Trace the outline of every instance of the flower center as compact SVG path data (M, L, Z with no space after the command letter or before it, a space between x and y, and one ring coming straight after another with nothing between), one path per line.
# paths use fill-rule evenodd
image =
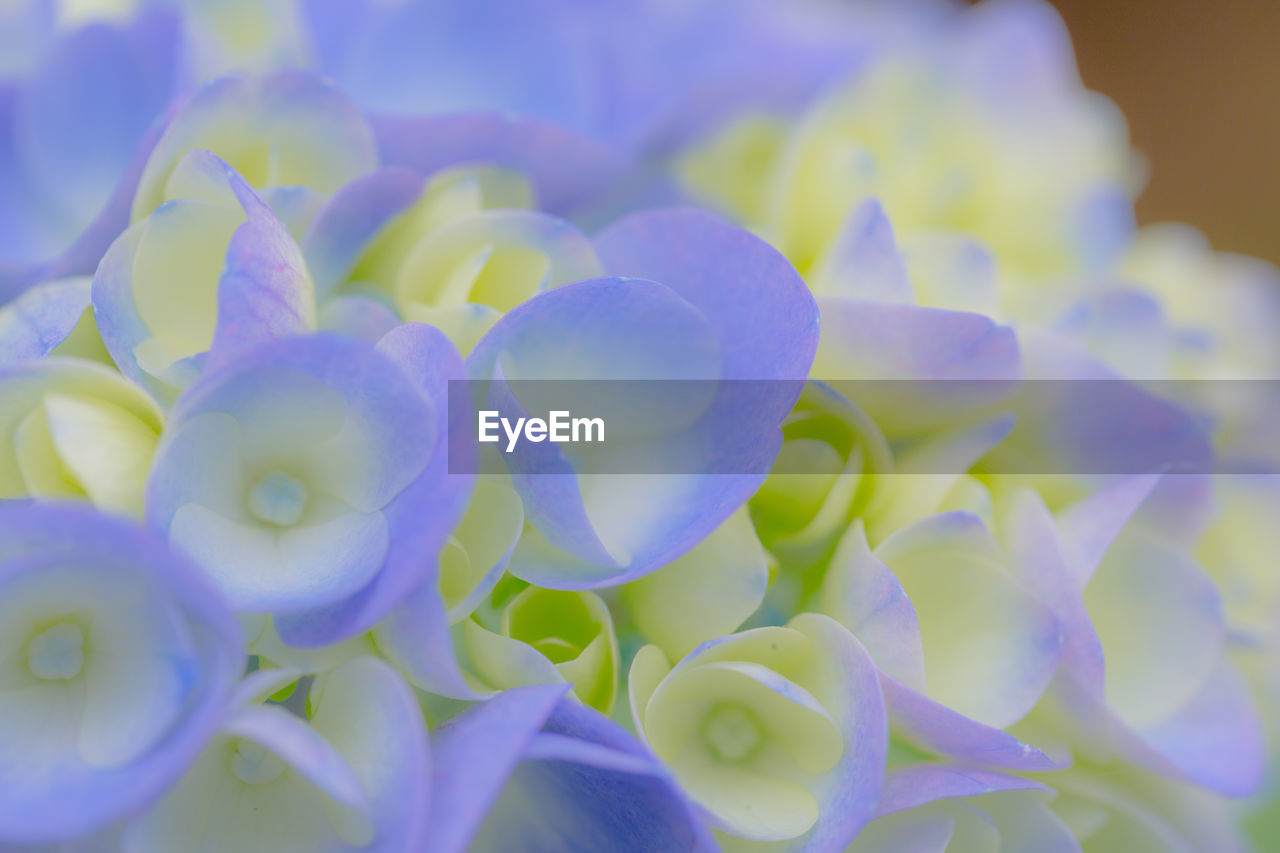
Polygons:
M30 670L36 677L45 680L65 680L73 678L79 674L83 665L83 630L72 623L59 623L33 638L27 646L27 659Z
M264 784L277 778L284 772L285 766L282 760L260 745L251 741L243 740L238 743L236 750L231 756L230 767L235 776L247 784Z
M713 709L704 722L703 737L713 755L724 762L739 763L753 755L762 742L761 728L755 717L748 710L736 705L726 705Z
M274 471L261 478L250 490L248 501L250 510L256 518L264 522L279 526L289 526L298 522L306 508L307 494L306 488L295 478L282 472Z

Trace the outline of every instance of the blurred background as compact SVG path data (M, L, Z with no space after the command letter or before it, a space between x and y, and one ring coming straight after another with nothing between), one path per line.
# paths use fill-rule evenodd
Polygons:
M1112 98L1128 117L1133 144L1148 158L1149 182L1137 205L1140 222L1175 220L1196 224L1218 249L1256 255L1280 264L1280 2L1273 0L1052 0L1070 28L1084 84Z

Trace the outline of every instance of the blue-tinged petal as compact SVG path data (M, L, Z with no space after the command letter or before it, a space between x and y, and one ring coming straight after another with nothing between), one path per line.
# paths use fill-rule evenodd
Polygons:
M371 342L376 343L400 324L400 320L393 309L379 300L364 296L337 296L324 303L319 315L319 326L323 329L335 331Z
M1262 780L1261 722L1251 696L1225 656L1226 628L1220 595L1209 576L1176 540L1131 521L1122 531L1107 511L1128 519L1158 485L1151 477L1122 480L1068 511L1073 540L1057 541L1042 501L1025 492L1011 503L1011 549L1016 553L1026 583L1053 608L1064 630L1063 670L1051 693L1084 754L1119 755L1153 772L1239 797L1255 790Z
M806 635L815 646L834 649L832 656L821 660L810 686L815 696L844 721L842 726L846 751L824 787L819 799L821 816L801 847L806 853L835 848L852 840L871 818L883 781L883 769L887 746L888 713L876 698L881 691L871 658L860 644L833 620L813 614L802 614L789 624Z
M409 169L391 167L360 177L338 190L312 220L302 241L303 248L318 296L326 298L347 279L371 241L400 214L408 210L421 195L425 182L421 175Z
M287 230L266 205L230 167L221 163L229 184L248 218L236 231L226 249L225 262L218 282L217 301L217 326L210 349L209 367L214 367L237 352L271 339L314 329L316 324L315 294L300 249Z
M1026 770L1053 769L1056 765L1035 749L1004 732L966 717L927 695L925 676L927 660L915 609L899 581L881 559L868 549L859 521L844 538L833 557L820 596L822 609L850 629L864 645L881 672L881 683L893 729L922 748L977 765ZM1009 637L1007 642L1015 645L1019 641ZM895 546L887 541L890 555Z
M889 771L886 775L877 812L878 817L918 807L938 800L979 796L1002 791L1045 790L1045 786L1031 779L963 765L941 764L920 764Z
M873 554L868 546L861 519L855 521L841 541L829 564L819 598L821 611L837 620L858 637L881 671L910 689L923 690L925 683L924 654L915 610L898 580L884 563Z
M370 805L359 781L341 754L314 729L282 707L258 705L239 709L223 723L222 731L231 736L252 741L274 753L285 761L304 778L334 800L367 816Z
M819 302L822 318L822 334L811 375L820 380L894 380L855 382L856 404L865 409L887 434L900 435L936 428L976 411L1009 394L1022 374L1021 355L1013 330L978 314L909 305L895 305L823 297Z
M147 219L132 226L111 245L94 275L93 306L105 346L122 371L161 399L170 400L203 369L206 353L215 364L250 346L283 335L299 333L315 327L314 293L300 251L288 232L242 178L223 161L208 152L198 151L186 155L172 173L181 198L164 203ZM187 287L173 288L174 277L180 277Z
M1183 473L1204 473L1211 470L1213 456L1206 426L1194 413L1122 377L1072 343L1035 334L1023 336L1027 381L1016 400L1017 428L986 460L996 470L1034 474L1119 475L1145 474L1167 470Z
M632 188L636 178L634 165L608 147L576 135L553 123L496 112L435 116L383 116L372 118L384 166L405 166L427 176L453 166L481 164L502 167L519 173L532 183L536 208L562 217L592 212L598 207L607 205Z
M668 287L703 314L720 340L723 379L797 379L808 375L818 342L817 309L806 287L791 265L773 248L747 232L700 211L689 209L662 209L630 215L596 237L597 250L608 274L646 278Z
M462 429L448 429L447 376L461 374L461 359L439 333L425 327L403 327L404 346L380 352L368 343L328 334L283 339L261 347L207 375L179 400L149 482L149 514L154 524L217 563L209 565L242 609L294 614L276 621L281 638L294 645L323 645L367 630L427 574L462 510L469 485L468 476L448 474L448 441L468 437ZM232 552L251 559L227 560Z
M1255 700L1248 686L1230 663L1223 660L1202 683L1201 689L1174 714L1138 732L1149 753L1139 747L1135 760L1154 770L1179 777L1229 796L1242 797L1258 792L1266 776L1266 741Z
M753 492L774 458L781 436L777 426L796 400L816 342L816 313L807 289L782 257L750 234L697 211L667 210L635 215L612 227L596 241L600 255L610 272L659 277L655 280L620 278L582 282L550 290L511 311L490 330L467 359L469 374L481 380L566 379L702 379L687 393L671 393L674 386L654 383L642 400L625 393L590 403L619 415L603 417L617 429L639 431L629 475L609 469L609 449L569 456L553 444L529 444L507 459L534 531L522 539L512 560L513 573L550 587L583 588L637 578L679 556L707 535ZM789 380L715 385L710 380ZM496 408L512 412L520 406L508 399ZM506 388L499 380L491 396Z
M152 122L160 115L176 89L177 19L171 11L152 7L125 26L95 22L57 36L20 86L0 97L0 160L10 160L0 170L0 266L17 265L16 278L28 281L90 272L102 249L128 221L115 216L104 234L93 235L120 184L129 184L130 165ZM97 255L77 253L77 238L97 243ZM62 267L40 270L39 261Z
M295 645L314 646L371 629L420 584L437 585L439 556L464 513L474 482L475 444L470 427L473 418L469 409L450 405L449 384L464 377L464 366L456 349L440 331L418 324L405 324L387 333L376 348L400 368L431 408L414 429L404 424L413 422L406 392L391 393L381 402L388 406L386 417L402 417L406 453L428 454L426 465L409 485L384 508L392 544L376 580L348 601L321 611L284 616L278 624L282 639ZM421 432L429 428L434 439L422 445Z
M579 3L551 0L534 8L514 0L481 0L465 4L418 0L389 6L377 3L335 3L330 0L309 0L302 8L320 53L321 67L370 112L414 115L484 109L542 117L570 127L583 127L593 92L586 62L588 54L574 18L591 12ZM540 69L537 75L527 74L530 66Z
M475 701L487 698L493 692L465 674L459 665L454 647L449 618L441 591L433 578L429 578L408 593L390 613L373 628L373 635L379 650L416 686L433 694L464 701Z
M0 309L0 366L6 366L29 359L41 358L49 354L69 337L83 319L89 306L91 281L85 278L74 278L45 283L31 289Z
M514 687L468 710L436 729L432 735L432 791L426 848L441 853L459 853L467 849L489 811L498 799L509 776L568 688L563 686Z
M58 39L25 85L14 116L15 149L29 177L38 183L46 203L57 206L64 217L84 228L108 201L144 133L166 106L174 90L178 20L171 12L153 7L126 28L93 23Z
M893 229L880 203L869 198L854 209L836 238L816 263L808 282L815 292L830 296L885 303L914 304L915 298L910 277L894 236Z
M1005 768L1024 772L1056 770L1062 765L1038 749L999 729L978 722L957 712L924 694L908 688L886 675L882 679L882 685L893 728L911 742L931 752L977 766Z
M892 534L875 551L902 584L917 614L922 636L928 696L985 725L1001 729L1021 719L1040 698L1058 667L1062 643L1061 630L1055 615L1023 586L1006 564L1003 553L979 518L966 512L948 512L926 518Z
M1161 479L1158 475L1149 474L1122 478L1101 488L1066 509L1057 519L1062 544L1072 577L1078 588L1084 588L1109 548L1141 505L1146 501Z
M705 825L662 766L630 735L613 722L579 703L561 700L540 732L533 738L475 839L473 849L498 851L516 849L642 851L667 850L709 851L715 849Z
M740 491L744 499L756 478L730 475L701 478L675 475L623 476L613 484L602 474L591 474L603 487L586 493L576 477L546 475L573 471L570 460L553 444L538 444L515 454L515 485L524 500L526 517L537 530L536 538L525 534L513 558L513 572L553 585L594 585L641 575L688 549L723 520L739 501L726 505ZM668 288L648 281L598 280L552 289L508 313L482 340L468 358L468 370L475 379L490 379L501 365L500 379L649 379L716 378L720 348L707 318ZM635 401L619 400L623 415L605 419L623 427ZM704 505L718 507L710 518L688 525ZM667 509L650 501L666 494ZM652 452L664 452L663 444L654 442ZM677 419L687 413L680 407L671 416ZM669 398L661 410L672 411Z
M0 803L0 834L11 841L35 843L85 835L136 811L171 785L196 755L226 711L232 685L244 665L240 628L216 592L193 566L148 530L74 506L45 503L13 503L0 509L0 647L10 652L0 657L0 782L7 793Z

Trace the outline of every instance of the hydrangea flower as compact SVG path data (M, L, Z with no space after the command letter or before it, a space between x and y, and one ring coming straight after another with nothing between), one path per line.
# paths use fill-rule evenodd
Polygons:
M949 232L977 238L997 257L1003 271L1015 277L1040 278L1107 265L1120 251L1131 227L1130 193L1133 171L1123 122L1109 102L1080 88L1063 25L1047 3L983 4L918 37L853 74L847 85L827 95L793 126L769 116L747 116L684 154L682 173L697 192L729 208L768 235L805 275L830 262L848 231L857 227L860 201L877 197L899 229L915 233Z
M224 361L238 350L280 335L304 331L315 326L314 292L298 247L281 222L238 173L210 152L197 151L186 154L167 177L166 192L174 197L159 204L147 218L130 227L110 247L98 268L93 285L94 310L104 343L123 372L167 404L210 363ZM174 281L185 281L185 287L175 288Z
M903 527L870 550L860 522L854 522L831 561L819 597L822 608L861 639L878 668L895 731L923 748L973 764L1025 770L1053 769L1055 763L1041 752L1002 731L1022 720L1036 705L1056 674L1062 654L1062 629L1052 610L1021 583L1019 557L1002 548L979 518L963 511L930 516Z
M659 210L629 216L596 238L596 248L611 277L578 283L541 293L505 316L478 344L467 359L469 376L477 380L579 379L756 380L766 392L739 409L711 408L704 421L709 427L742 431L725 433L682 473L650 477L602 477L563 458L531 459L522 464L548 467L523 469L571 473L593 487L580 490L570 476L541 477L515 470L514 484L524 500L528 526L512 557L511 572L528 581L558 588L586 588L639 578L685 552L714 529L756 489L781 437L776 428L793 403L813 355L817 320L815 306L797 276L773 250L745 232L695 210ZM639 499L647 506L643 515L626 511ZM749 445L745 458L734 458L739 443ZM743 299L747 292L759 300L749 311ZM734 460L726 469L717 456Z
M165 418L156 403L138 388L99 363L79 359L54 357L21 363L0 371L0 438L0 496L8 498L87 499L105 509L141 517L145 484Z
M306 0L76 3L18 0L0 14L0 848L89 853L189 850L410 851L1164 851L1270 849L1280 762L1280 589L1274 581L1275 405L1249 387L1145 381L1272 377L1280 315L1272 266L1215 251L1185 226L1132 227L1138 172L1115 108L1081 87L1061 20L1044 2L775 3L763 0L577 2ZM607 419L609 440L587 446L529 441L502 448L476 440L479 410L530 417L558 408Z
M718 829L757 842L799 839L807 849L831 849L849 843L872 814L881 783L887 738L884 701L869 657L853 636L827 617L802 613L784 627L759 628L705 643L673 666L655 645L638 651L628 678L635 728Z
M184 776L143 815L130 823L124 835L124 848L134 853L192 848L299 851L414 850L422 843L426 815L421 806L429 789L429 752L424 723L411 691L387 665L371 658L359 658L335 668L312 687L305 718L278 704L261 704L265 697L297 675L287 670L260 670L241 683L215 734Z
M0 725L0 837L17 842L51 842L88 833L134 812L165 791L193 759L223 715L243 658L238 625L216 591L187 559L174 552L154 533L75 505L41 502L0 506Z
M1011 547L1028 560L1027 583L1049 602L1063 627L1063 666L1050 694L1061 730L1075 750L1098 761L1117 756L1152 772L1230 795L1245 796L1260 788L1265 770L1264 737L1255 702L1227 654L1227 629L1220 594L1207 573L1174 537L1160 534L1159 526L1129 519L1153 494L1158 477L1123 478L1065 510L1055 522L1038 496L1026 491L1010 510L1018 539Z
M461 373L456 353L433 329L406 327L379 347L333 334L287 338L268 344L206 376L177 401L148 482L148 521L197 559L240 611L275 614L280 636L296 645L321 645L368 630L412 588L435 559L465 505L468 477L448 474L449 429L442 387L451 370Z
M132 199L131 218L135 223L181 192L184 184L172 177L190 151L207 150L218 155L260 192L280 217L299 234L322 198L377 165L378 155L373 132L360 112L339 92L314 75L296 70L257 77L227 77L212 81L194 92L173 114L148 157Z

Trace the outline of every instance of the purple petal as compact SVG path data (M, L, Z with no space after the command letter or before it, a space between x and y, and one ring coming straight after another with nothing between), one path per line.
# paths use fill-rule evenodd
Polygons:
M857 206L848 218L814 274L817 291L836 297L899 304L913 304L915 300L910 277L894 236L893 228L880 203L872 198Z
M407 324L392 331L378 345L379 351L393 359L419 388L433 411L434 438L427 464L418 477L384 510L391 530L392 545L377 580L350 601L329 610L284 617L276 624L283 640L294 645L317 646L369 630L421 583L435 584L439 553L464 511L473 483L467 458L474 454L469 413L448 406L448 384L464 375L463 363L455 348L438 330L419 324ZM451 469L451 459L460 469Z
M430 0L392 5L309 0L302 8L324 68L369 111L415 115L473 110L492 110L536 116L570 127L583 127L592 92L582 42L575 23L588 7L563 0L547 0L535 8L515 0L481 0L460 4ZM539 68L536 76L528 73L530 67Z
M537 209L565 217L608 202L627 189L634 178L634 166L610 149L579 137L558 126L530 118L516 118L502 113L478 113L454 115L401 117L383 116L372 119L385 166L406 166L425 176L453 166L478 164L496 166L518 172L532 184Z
M882 684L893 727L914 743L934 753L983 767L997 767L1026 772L1060 769L1060 765L1039 750L998 729L983 725L938 703L884 675Z
M702 313L713 328L721 344L723 379L799 379L808 375L818 343L818 310L802 279L781 255L755 236L703 212L690 209L660 209L631 215L601 233L596 240L597 250L608 274L643 278L662 283Z
M45 357L67 338L83 317L89 306L91 283L88 279L78 278L44 283L29 290L7 305L0 307L0 366L7 366L21 361Z
M218 161L249 220L237 229L228 245L225 264L218 286L218 325L209 353L209 367L217 367L240 351L269 340L315 329L315 296L300 249L288 231L243 179L229 166Z
M426 848L438 853L460 853L468 848L475 834L499 796L509 776L568 688L564 686L515 687L471 708L439 727L432 736L433 776Z
M1031 779L960 765L936 764L921 764L890 771L886 776L877 813L880 817L918 807L939 800L979 796L1002 791L1033 790L1045 790L1045 786Z
M302 242L304 254L318 294L323 300L347 279L372 239L397 216L411 207L421 194L425 181L418 173L402 168L386 168L359 178L337 191L317 214L307 230Z
M1196 696L1174 716L1139 733L1144 748L1136 749L1135 760L1153 770L1178 777L1229 796L1244 797L1257 792L1263 784L1266 772L1266 742L1260 717L1248 686L1228 662L1223 661Z
M829 617L803 613L789 624L802 631L815 643L823 645L831 656L817 667L808 686L813 694L839 720L845 740L845 750L836 766L830 773L819 800L819 818L799 849L807 853L844 848L872 818L882 785L888 745L888 717L882 696L879 676L870 657L860 643L845 629Z
M95 23L74 30L57 38L15 96L10 119L16 169L32 195L25 205L20 192L0 176L0 223L14 217L16 226L38 218L40 209L56 211L60 223L52 240L37 240L5 226L0 233L21 238L26 245L12 246L0 236L0 261L27 263L48 261L67 248L99 215L124 176L149 126L160 115L174 92L179 20L170 10L147 9L126 27ZM42 277L91 273L92 266L46 273ZM22 206L8 211L11 202ZM117 234L126 222L116 224Z
M865 410L887 434L900 435L933 430L986 407L1013 391L1022 371L1019 346L1013 331L981 315L942 309L831 298L819 300L823 329L813 369L814 378L825 380L892 380L851 382L853 401Z
M549 850L580 849L620 851L688 850L709 851L717 849L704 823L659 762L617 724L574 700L561 700L540 733L531 740L520 764L515 768L499 800L478 832L475 845L482 849L515 849L521 846Z

